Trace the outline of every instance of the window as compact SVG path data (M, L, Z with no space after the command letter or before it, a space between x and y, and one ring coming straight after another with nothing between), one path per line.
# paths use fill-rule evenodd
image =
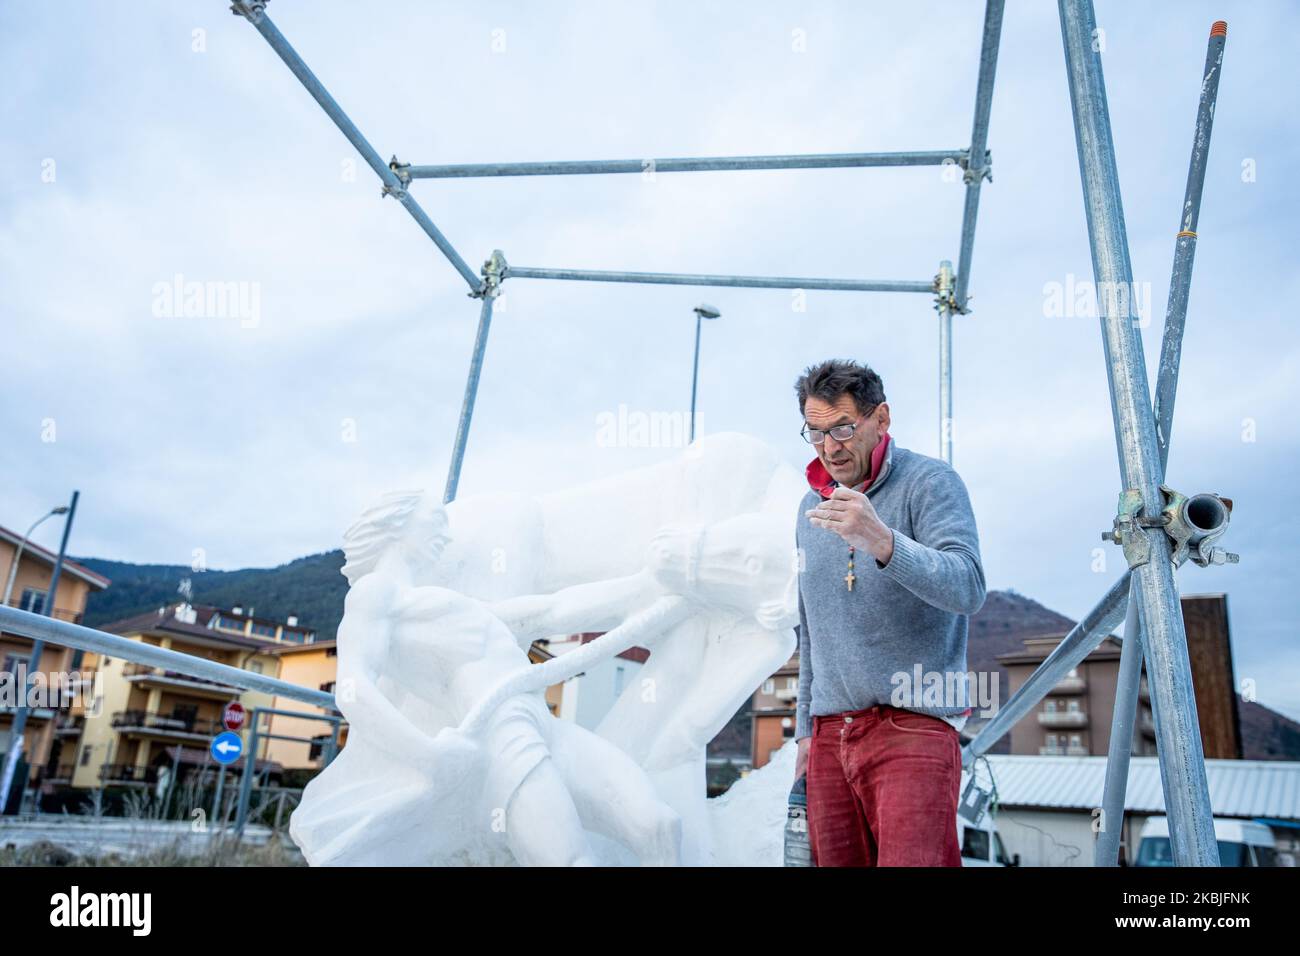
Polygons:
M786 690L793 690L797 691L797 678L793 677L786 677Z
M324 692L333 693L336 685L335 681L320 683L319 689Z
M1058 738L1056 734L1047 734L1045 737L1045 745L1049 748L1056 748L1058 745Z
M775 693L775 683L774 679L770 678L763 683L762 689L764 694L771 695Z
M93 745L84 745L81 750L79 765L84 766L88 765Z
M1082 747L1081 739L1081 735L1073 734L1069 738L1069 746L1072 748L1077 748Z
M21 597L19 608L38 614L44 614L47 591L33 588L24 588Z
M337 657L337 646L333 646L326 649L326 657Z
M1071 713L1078 713L1080 710L1079 700L1075 699L1070 699L1067 704L1067 711Z
M259 674L263 673L263 665L261 661L253 660L248 663L247 668L250 672Z
M964 827L961 857L987 861L989 857L990 840L988 832L970 827Z
M274 639L276 635L276 630L275 626L258 623L253 623L251 629L251 633L255 635Z
M1056 701L1052 699L1047 699L1044 703L1044 713L1052 714L1056 713Z
M281 630L281 641L293 643L305 643L305 636L304 632L297 630L286 629Z

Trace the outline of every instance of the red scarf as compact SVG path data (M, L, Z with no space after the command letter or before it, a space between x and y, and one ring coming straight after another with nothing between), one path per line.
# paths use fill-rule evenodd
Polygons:
M806 476L810 486L824 498L829 498L838 484L827 472L819 457L815 457L806 468ZM891 437L887 431L871 453L869 474L861 490L865 492L879 475Z

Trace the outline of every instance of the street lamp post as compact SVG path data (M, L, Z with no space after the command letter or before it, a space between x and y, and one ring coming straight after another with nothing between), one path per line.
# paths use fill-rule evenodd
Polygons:
M0 606L9 606L16 579L17 572L23 553L30 538L37 527L50 517L67 513L69 510L68 506L59 506L52 509L33 523L20 541L14 558L8 572L6 585Z
M692 383L689 430L690 440L693 444L695 436L695 424L697 389L702 319L719 319L721 312L715 307L702 303L694 309L697 318Z
M21 685L3 768L0 778L0 816L5 811L24 740L24 733L28 715L26 674ZM55 600L65 558L67 545L79 497L79 491L74 491L69 506L51 511L67 514L59 551L55 563L43 610L45 616L53 617ZM44 649L44 641L36 638L33 642L28 673L39 668ZM11 579L6 592L12 587L13 572L11 570Z

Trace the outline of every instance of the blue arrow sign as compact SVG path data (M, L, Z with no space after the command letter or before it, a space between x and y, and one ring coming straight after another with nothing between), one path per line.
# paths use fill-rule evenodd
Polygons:
M223 765L235 762L241 755L243 751L243 742L239 735L233 732L227 731L215 737L210 746L210 753L214 760Z

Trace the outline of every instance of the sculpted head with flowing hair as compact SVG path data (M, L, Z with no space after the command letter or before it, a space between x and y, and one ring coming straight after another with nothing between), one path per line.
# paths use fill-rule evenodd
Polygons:
M358 519L344 534L345 565L341 569L351 587L375 569L381 558L395 548L401 549L405 558L420 570L430 570L436 564L449 540L447 516L441 501L431 494L421 490L387 492L375 505L366 509Z

